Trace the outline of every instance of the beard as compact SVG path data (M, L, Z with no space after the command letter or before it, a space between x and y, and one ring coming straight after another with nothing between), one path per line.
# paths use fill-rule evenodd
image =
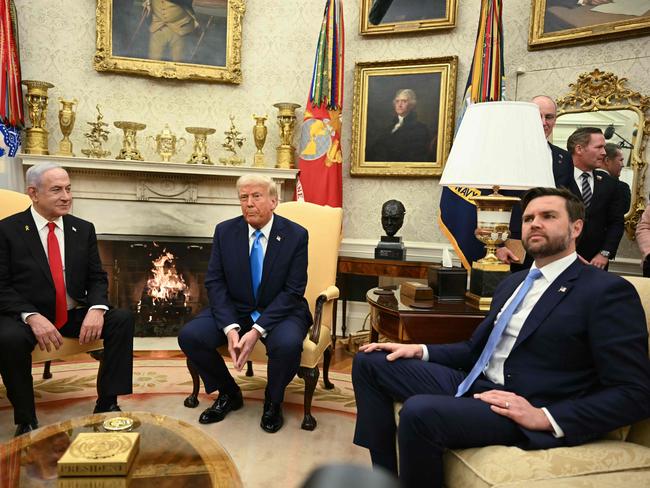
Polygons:
M545 234L544 236L546 240L530 244L529 239L524 239L523 244L524 248L529 255L534 258L543 258L559 254L568 249L571 242L571 228L569 227L565 235L560 235L549 238L549 236Z

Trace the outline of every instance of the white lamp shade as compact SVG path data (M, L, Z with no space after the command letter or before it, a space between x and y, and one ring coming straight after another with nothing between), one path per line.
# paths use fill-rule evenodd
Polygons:
M555 187L549 149L543 130L537 105L525 102L487 102L470 105L464 115L453 144L440 181L441 186L468 186L480 188L491 188L496 185L503 189L523 190L538 186L547 187Z

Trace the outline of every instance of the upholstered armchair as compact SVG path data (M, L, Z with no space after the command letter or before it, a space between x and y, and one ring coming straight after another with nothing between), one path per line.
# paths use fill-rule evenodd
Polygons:
M103 349L103 340L100 339L88 344L80 345L77 339L63 337L63 344L58 350L54 349L50 352L46 351L41 351L37 346L32 353L32 363L38 363L45 362L43 375L43 379L48 379L52 377L50 370L51 361L57 359L67 356L85 352L89 352L94 357L100 360L101 366L101 353ZM0 220L11 215L21 212L28 208L31 203L30 199L27 195L10 190L0 189Z
M340 292L335 285L338 254L341 239L342 221L342 209L321 206L303 202L289 202L280 204L274 212L291 220L306 228L309 233L308 256L308 281L305 293L305 297L309 304L314 319L314 323L303 343L303 348L298 376L305 381L304 404L304 417L301 428L307 430L314 430L317 424L316 420L311 414L311 404L319 376L319 362L323 359L323 376L325 388L329 389L333 388L328 376L332 342L331 335L334 307ZM197 406L200 383L198 374L189 361L188 365L193 381L193 391L185 400L185 406L192 408ZM260 340L256 345L250 357L252 361L266 361L265 349ZM251 362L249 360L247 375L253 375ZM225 358L229 358L227 348L220 349Z
M611 433L603 439L578 446L528 451L515 447L501 446L448 450L444 455L445 487L453 488L609 488L650 486L650 419L645 419L631 426L621 428ZM650 278L625 277L638 290L646 315L647 326L650 331ZM396 405L397 413L402 405Z

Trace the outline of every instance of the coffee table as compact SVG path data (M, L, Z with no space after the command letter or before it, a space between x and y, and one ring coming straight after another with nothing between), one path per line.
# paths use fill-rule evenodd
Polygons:
M144 412L119 412L80 417L50 425L19 437L0 447L0 487L15 487L21 486L57 487L57 473L56 464L74 437L81 432L104 432L102 425L107 418L126 415L134 420L133 432L140 432L140 448L125 486L165 488L191 487L240 488L242 484L238 471L228 453L214 438L188 423L167 416Z

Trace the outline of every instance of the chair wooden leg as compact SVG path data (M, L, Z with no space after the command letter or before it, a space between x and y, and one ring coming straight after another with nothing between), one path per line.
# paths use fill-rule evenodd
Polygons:
M44 369L42 377L44 380L52 378L51 369L51 361L47 360L44 365Z
M323 372L324 388L330 390L334 388L334 384L330 382L329 377L329 369L331 360L332 352L332 345L324 351L323 364Z
M254 376L253 367L253 362L251 361L247 361L247 369L245 374L247 377L251 377Z
M313 396L319 376L319 371L318 367L310 368L300 367L298 371L298 376L303 379L305 383L304 402L304 417L301 426L302 429L312 431L317 427L317 420L311 415L311 408Z
M189 408L193 408L197 407L199 403L198 396L200 385L200 381L198 372L193 364L188 358L186 362L189 373L190 373L193 383L193 388L192 392L184 401L184 406Z

